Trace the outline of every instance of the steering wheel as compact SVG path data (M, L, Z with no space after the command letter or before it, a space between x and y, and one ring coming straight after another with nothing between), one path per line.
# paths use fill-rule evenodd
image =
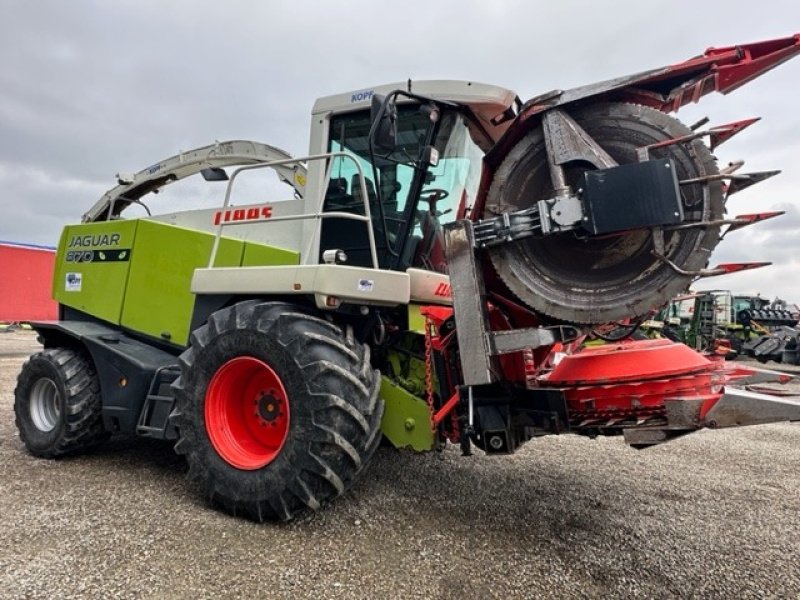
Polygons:
M449 192L447 190L440 188L430 188L430 189L422 191L420 196L420 200L437 202L438 201L446 198L449 196Z
M430 214L439 217L448 212L452 209L448 209L442 212L439 212L436 207L437 203L449 196L449 191L439 188L432 188L421 192L420 200L428 202Z

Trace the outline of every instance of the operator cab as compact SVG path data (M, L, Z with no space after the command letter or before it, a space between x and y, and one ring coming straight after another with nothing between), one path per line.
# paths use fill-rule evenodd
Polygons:
M330 111L326 152L348 154L333 157L328 166L330 174L324 196L323 211L363 215L369 210L379 265L382 269L405 270L411 266L446 273L442 225L464 217L474 202L479 188L484 152L492 145L503 129L466 105L444 100L434 100L435 94L422 96L392 89L385 97L370 93L371 106L366 102L361 110ZM371 267L372 263L366 222L332 217L322 221L319 250L320 263L325 252L334 249L345 252L347 265ZM507 112L510 92L497 88L493 103L481 103L495 116ZM440 87L459 85L459 82L438 82ZM384 121L383 140L379 140L381 124L375 120ZM365 179L361 186L359 168Z

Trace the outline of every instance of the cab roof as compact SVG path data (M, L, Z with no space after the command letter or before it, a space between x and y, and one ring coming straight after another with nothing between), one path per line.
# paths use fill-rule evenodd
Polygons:
M497 125L492 121L501 117L510 109L514 109L519 102L516 93L511 90L498 86L469 81L445 80L431 80L409 81L375 86L320 98L315 103L312 110L313 115L348 112L368 108L375 94L385 95L396 90L401 90L443 101L447 101L468 106L492 135L495 140L505 131L506 125Z

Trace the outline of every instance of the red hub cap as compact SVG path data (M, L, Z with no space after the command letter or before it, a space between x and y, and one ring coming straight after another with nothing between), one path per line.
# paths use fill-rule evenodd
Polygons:
M290 417L288 398L281 380L272 368L264 362L254 357L238 357L228 361L219 368L212 378L207 390L205 400L205 422L208 435L215 450L229 464L242 470L255 470L270 464L280 452L288 436Z

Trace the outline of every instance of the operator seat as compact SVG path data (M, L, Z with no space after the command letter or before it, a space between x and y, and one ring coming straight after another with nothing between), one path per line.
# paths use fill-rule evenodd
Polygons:
M329 182L325 197L324 211L337 210L344 210L350 212L354 212L352 209L355 203L354 196L347 193L347 179L343 177L337 178L332 177Z
M348 256L347 265L373 267L369 247L369 240L365 222L333 217L323 220L321 227L320 246L320 260L324 251L331 249L343 250ZM354 175L351 181L350 193L347 192L347 178L331 178L325 197L323 212L339 211L362 215L364 214L364 204L362 200L358 174ZM364 178L370 205L376 249L380 266L385 266L388 252L378 209L374 185L369 178Z
M359 206L363 206L363 200L361 192L360 177L358 174L354 174L351 179L351 188L353 197ZM364 176L364 181L366 189L368 200L370 204L370 209L372 210L376 209L377 198L374 184L370 178Z

